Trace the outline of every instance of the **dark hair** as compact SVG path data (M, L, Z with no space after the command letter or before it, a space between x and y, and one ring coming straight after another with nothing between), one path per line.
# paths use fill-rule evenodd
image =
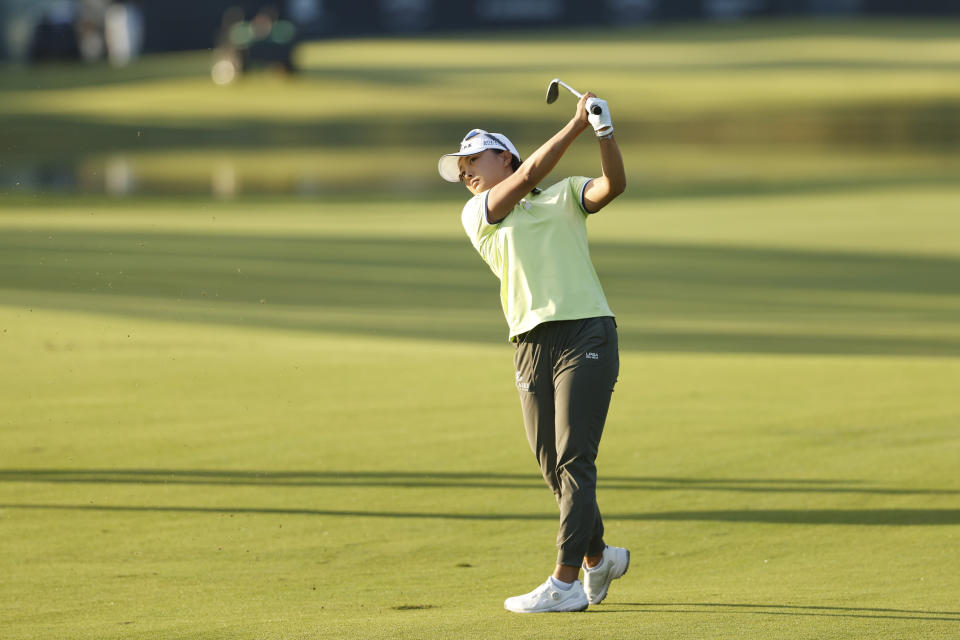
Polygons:
M515 155L511 154L511 167L513 172L516 172L522 163L522 161ZM534 187L530 193L534 195L541 193L543 191L538 187ZM509 152L503 149L492 149L495 153L500 154L504 152Z

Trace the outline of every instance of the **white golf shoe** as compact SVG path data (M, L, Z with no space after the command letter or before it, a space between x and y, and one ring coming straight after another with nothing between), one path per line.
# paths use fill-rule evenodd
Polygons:
M548 577L544 583L528 594L507 598L504 603L504 607L508 610L517 613L562 612L584 611L588 606L588 601L581 582L577 579L567 591L556 588Z
M603 552L603 559L599 565L593 569L584 571L584 588L589 604L599 604L606 596L610 585L612 581L624 575L629 567L630 555L627 549L607 545Z

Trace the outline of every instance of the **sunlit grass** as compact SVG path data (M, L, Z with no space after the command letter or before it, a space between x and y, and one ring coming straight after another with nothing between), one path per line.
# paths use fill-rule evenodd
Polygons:
M54 66L0 73L1 171L13 176L62 171L66 190L4 183L0 203L0 638L545 638L578 634L588 638L931 639L952 637L960 621L960 569L955 555L960 364L960 222L955 150L958 46L952 23L804 22L438 38L316 42L303 46L298 78L256 74L229 88L211 85L208 53L148 57L127 70ZM622 368L601 449L599 495L610 543L631 547L634 565L604 604L578 616L524 618L504 613L501 600L542 582L554 559L555 503L538 476L523 433L495 279L470 246L458 219L466 191L438 179L435 160L471 126L499 127L526 152L567 118L573 101L544 105L545 83L555 75L610 98L630 177L627 194L588 222L592 255L620 327ZM556 174L596 172L595 141L584 135Z

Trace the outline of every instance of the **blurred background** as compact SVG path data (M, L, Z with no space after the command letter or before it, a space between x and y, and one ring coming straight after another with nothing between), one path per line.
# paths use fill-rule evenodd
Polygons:
M474 127L506 133L526 156L567 121L575 105L570 95L546 105L546 87L554 76L609 100L630 183L612 215L591 221L593 256L623 325L623 344L629 349L814 353L959 353L958 312L960 85L960 6L955 2L872 0L512 0L508 1L350 0L108 2L104 0L1 1L5 59L0 65L0 289L11 305L171 318L184 324L204 322L503 343L496 285L467 244L456 218L467 192L438 178L436 161ZM583 135L552 176L598 174L593 141Z
M613 103L619 135L633 173L631 194L708 193L888 180L941 180L952 173L960 128L956 92L957 52L942 45L956 34L959 3L946 1L848 0L528 0L457 2L426 0L347 0L111 2L107 0L0 0L0 120L0 189L7 193L205 194L228 198L254 194L338 195L387 193L419 198L449 192L432 171L436 157L475 125L509 134L526 154L564 120L566 103L546 107L542 95L549 80L558 75L580 89L604 95ZM392 166L373 175L375 162Z

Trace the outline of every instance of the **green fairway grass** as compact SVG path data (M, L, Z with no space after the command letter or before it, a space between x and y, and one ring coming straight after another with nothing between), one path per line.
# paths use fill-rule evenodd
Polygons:
M208 83L205 54L149 57L128 70L43 68L0 72L4 168L69 167L78 181L66 190L5 184L0 200L0 639L209 638L213 639L420 638L946 639L960 637L960 206L956 168L957 43L950 23L828 23L700 27L473 37L458 51L446 38L311 43L299 51L304 74L288 83L266 75L226 89ZM632 566L603 603L577 615L519 616L502 610L503 600L542 583L555 560L556 507L525 441L496 281L465 238L457 215L467 192L436 177L435 160L485 113L527 149L567 118L573 103L542 104L546 83L555 75L609 96L628 164L629 192L588 223L592 254L621 333L621 372L599 456L599 495L610 544L631 548ZM90 185L117 156L133 169L138 187L121 198ZM594 142L578 140L559 172L596 172ZM210 195L211 178L224 162L241 186L233 199ZM327 98L332 88L355 95L357 105L344 121ZM597 74L584 54L599 47L616 64Z

